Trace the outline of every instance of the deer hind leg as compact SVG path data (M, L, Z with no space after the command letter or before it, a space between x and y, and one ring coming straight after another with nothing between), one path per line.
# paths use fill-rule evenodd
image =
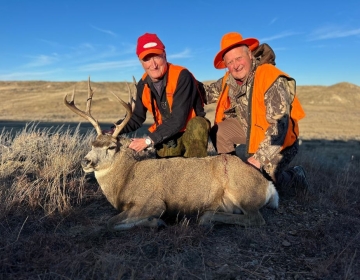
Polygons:
M166 224L162 219L158 218L154 215L145 217L129 217L128 213L125 213L128 211L125 211L109 219L107 226L109 230L118 231L124 230L128 230L134 227L145 227L156 228L164 226L166 226Z
M199 224L207 226L215 223L232 224L244 226L246 227L251 226L261 226L265 224L265 220L259 211L249 212L242 214L236 214L224 212L211 211L207 211L199 218Z

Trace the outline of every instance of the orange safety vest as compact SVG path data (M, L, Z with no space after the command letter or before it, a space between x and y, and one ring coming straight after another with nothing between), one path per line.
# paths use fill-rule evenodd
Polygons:
M266 119L266 107L264 101L264 96L267 91L280 76L287 78L289 82L291 81L295 84L295 80L271 64L264 64L257 67L255 74L252 93L251 95L250 122L249 126L248 153L252 154L256 152L261 142L264 140L266 131L270 125ZM281 148L283 149L290 146L295 142L299 135L299 130L298 121L305 117L305 113L295 93L295 85L291 91L294 97L291 105L289 127L283 144ZM218 101L215 116L215 123L222 122L225 116L224 111L230 108L231 104L228 94L229 88L226 84L226 82L229 72L227 72L223 78L222 91Z
M168 71L167 75L166 88L165 90L166 94L166 98L169 105L170 113L172 110L173 98L176 88L180 72L186 68L168 63ZM157 105L156 102L153 102L154 106L155 114L154 114L151 102L151 90L147 84L148 83L144 83L144 87L142 95L142 104L146 107L148 111L152 113L156 121L147 129L151 132L153 132L157 129L155 128L162 123L162 117ZM189 114L185 125L180 131L184 131L189 120L196 116L195 110L192 108ZM145 72L142 78L143 82L146 79L147 75Z

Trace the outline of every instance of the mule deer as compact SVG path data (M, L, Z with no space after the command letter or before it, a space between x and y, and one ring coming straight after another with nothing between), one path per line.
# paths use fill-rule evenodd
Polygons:
M200 225L211 225L215 223L235 224L245 226L258 226L266 224L259 210L266 205L273 208L278 208L278 194L273 184L264 178L261 173L235 156L229 155L219 155L202 158L183 158L153 159L149 158L141 160L136 159L136 152L128 148L131 139L119 136L123 128L129 120L132 113L130 105L126 103L114 93L112 93L127 111L126 116L122 123L117 125L112 135L103 135L97 120L92 117L90 111L93 92L88 80L88 95L86 111L82 111L76 107L74 102L75 90L72 95L71 101L67 101L67 94L64 98L65 105L74 112L86 119L93 125L97 133L97 137L92 143L92 148L82 161L82 167L85 172L93 172L106 198L120 213L108 220L108 228L114 230L125 230L135 226L156 227L166 224L161 218L164 213L173 214L198 214Z

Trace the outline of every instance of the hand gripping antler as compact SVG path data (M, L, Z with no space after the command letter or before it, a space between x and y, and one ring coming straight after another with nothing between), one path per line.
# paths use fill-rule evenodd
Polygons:
M102 131L99 124L97 120L94 119L91 115L91 103L94 92L91 88L90 83L90 76L88 79L88 96L86 108L86 112L82 111L76 107L74 102L75 92L75 87L70 101L67 101L67 94L65 95L64 100L65 105L71 110L77 114L81 116L90 122L94 127L98 135L102 135Z

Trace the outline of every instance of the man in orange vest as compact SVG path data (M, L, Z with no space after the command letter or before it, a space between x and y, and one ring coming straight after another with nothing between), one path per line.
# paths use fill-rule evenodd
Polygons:
M145 122L147 110L154 116L154 123L149 129L149 135L144 138L133 138L129 147L134 150L139 152L151 146L155 147L157 157L161 158L178 156L191 157L203 157L207 156L208 134L210 127L210 122L205 118L204 105L200 92L200 86L195 78L186 68L168 63L166 56L165 47L156 34L146 33L138 38L136 52L145 73L137 84L137 95L135 103L135 107L131 118L124 128L122 132L127 133L135 131Z
M259 41L254 38L243 39L240 33L232 32L226 34L222 37L220 51L215 55L214 64L216 69L228 68L226 74L216 82L205 87L207 95L207 104L217 102L214 125L211 129L210 134L211 139L219 154L224 153L235 154L235 146L241 144L246 145L246 161L274 181L281 191L291 187L294 192L300 191L306 193L308 189L308 183L305 172L301 165L286 169L297 153L299 148L299 143L298 139L299 133L298 121L303 118L305 114L296 95L296 85L295 80L282 71L275 67L275 55L271 48L266 44L259 45Z

